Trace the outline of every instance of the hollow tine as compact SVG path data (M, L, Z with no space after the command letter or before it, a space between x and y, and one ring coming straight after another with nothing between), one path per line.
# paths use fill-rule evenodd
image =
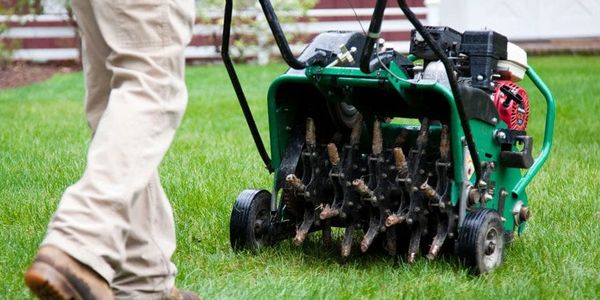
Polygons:
M408 171L408 166L405 155L400 147L395 147L393 150L393 155L395 163L396 170L400 173L404 173Z
M286 176L286 182L293 188L298 192L304 192L306 188L301 179L300 179L294 174L290 174Z
M315 146L316 144L316 131L314 121L312 118L307 118L306 127L306 135L305 140L307 145L311 146Z
M367 251L375 238L379 232L379 225L376 217L371 215L369 227L367 232L363 238L362 242L361 240L360 248L363 253Z
M386 227L390 227L394 225L402 223L405 219L405 217L404 216L400 216L396 214L392 214L386 218L385 225Z
M379 155L382 153L383 149L383 140L382 136L381 125L379 120L375 120L374 123L373 132L372 151L374 155Z
M352 184L354 188L360 195L364 197L371 198L374 196L373 191L369 189L365 182L361 179L355 179L352 183Z
M293 240L293 243L298 246L302 244L306 238L310 229L310 228L314 222L314 212L313 212L309 210L305 210L303 222L297 230L296 235Z
M442 246L444 243L448 234L448 226L441 222L439 222L437 226L437 231L435 236L430 247L429 254L428 252L427 257L430 261L431 260L435 259L438 255Z
M339 209L335 209L333 208L328 204L327 204L320 213L319 217L320 217L321 220L324 220L338 216L340 213Z
M330 163L334 166L336 166L339 164L340 160L340 158L337 147L334 143L329 143L327 146L327 152Z
M443 125L441 132L440 139L440 149L441 161L446 162L449 160L450 146L448 131L448 127L447 125Z
M429 120L428 118L423 118L421 122L421 125L419 133L417 139L417 145L420 146L424 146L426 145L428 140Z

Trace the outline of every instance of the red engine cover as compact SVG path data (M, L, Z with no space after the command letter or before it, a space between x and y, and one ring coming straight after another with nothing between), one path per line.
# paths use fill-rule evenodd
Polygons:
M511 81L505 80L496 81L496 88L494 94L494 103L499 113L501 120L507 124L509 129L525 131L527 126L528 118L530 109L529 105L528 96L525 90Z

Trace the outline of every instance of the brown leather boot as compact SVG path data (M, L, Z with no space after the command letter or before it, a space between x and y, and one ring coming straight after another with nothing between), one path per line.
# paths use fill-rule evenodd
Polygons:
M32 264L25 274L25 283L35 295L40 299L55 299L64 300L68 299L95 300L114 299L112 291L106 281L90 268L80 263L62 251L52 246L43 246L39 251Z
M171 290L171 294L168 299L171 300L200 300L200 297L196 294L192 292L188 291L183 291L176 289L178 288L174 288Z

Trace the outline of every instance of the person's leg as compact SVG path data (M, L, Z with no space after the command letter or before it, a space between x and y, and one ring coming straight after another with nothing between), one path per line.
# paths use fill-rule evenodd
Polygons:
M107 106L110 94L112 73L106 66L106 60L112 51L103 38L95 19L89 0L79 0L73 2L73 8L76 14L82 42L81 46L84 78L85 82L85 111L88 124L92 131L92 135L96 131L99 121Z
M111 285L115 294L119 298L147 299L156 298L161 299L166 298L174 286L175 266L171 263L170 258L175 249L175 231L171 206L160 184L159 173L155 172L147 186L133 202L131 210L139 213L131 213L131 229L126 241L126 258L116 274Z
M185 63L183 51L191 36L194 12L193 0L112 1L92 0L92 10L102 36L111 50L105 64L111 73L111 91L106 109L99 118L90 113L90 125L94 128L94 120L99 119L89 150L87 166L83 176L77 183L67 189L50 225L43 245L55 246L96 271L109 282L115 282L118 290L127 290L128 283L139 284L134 288L144 291L167 291L172 287L175 270L170 263L170 257L175 247L172 213L158 181L156 171L172 140L186 106L187 94L183 77ZM134 277L149 278L146 284L130 279ZM153 249L157 255L143 256L147 249ZM154 221L143 220L150 213L154 214ZM88 112L101 110L88 105ZM154 236L154 241L146 239L150 235ZM151 207L150 202L163 209ZM153 191L161 191L152 196Z
M73 259L74 255L67 255L77 249L68 249L66 244L59 247L48 246L44 247L44 244L57 244L50 239L46 239L25 275L25 281L34 293L42 298L68 299L81 297L86 298L94 298L112 299L112 293L107 281L94 271L92 262L83 262ZM82 40L83 71L85 76L86 90L86 115L92 131L96 130L100 117L107 105L110 89L111 72L105 66L106 59L111 51L100 33L93 14L90 2L86 0L82 0L73 2L73 8L77 18L78 26Z

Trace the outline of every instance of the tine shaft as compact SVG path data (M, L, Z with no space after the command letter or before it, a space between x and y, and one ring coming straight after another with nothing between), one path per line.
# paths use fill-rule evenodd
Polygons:
M356 145L360 143L361 132L363 124L362 114L358 114L356 121L352 129L350 137L350 143L352 146Z
M416 225L413 225L410 239L408 251L407 262L411 264L415 263L417 255L419 250L421 237L422 233L422 228L420 224Z
M328 225L330 224L323 224L322 233L322 239L323 243L326 247L330 247L332 244L332 236L331 227ZM326 222L324 223L329 223L327 222Z
M353 239L354 230L355 228L354 224L351 224L350 226L345 229L344 238L342 242L341 249L341 256L345 258L349 256L350 256Z
M390 256L396 256L397 248L396 232L395 228L386 231L386 248Z

